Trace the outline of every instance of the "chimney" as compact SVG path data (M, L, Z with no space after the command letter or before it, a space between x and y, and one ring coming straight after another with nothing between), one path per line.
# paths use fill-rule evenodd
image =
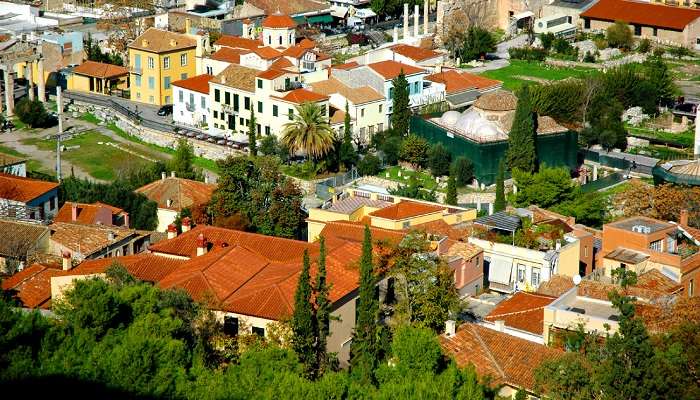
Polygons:
M149 41L145 39L143 39L142 42L142 47L148 47L149 45Z
M107 234L107 238L109 241L113 241L115 240L115 236L114 232L110 231Z
M680 212L680 217L679 221L680 225L684 226L688 226L688 215L689 213L687 209L682 209Z
M190 34L191 30L191 20L190 18L186 18L185 21L185 34Z
M409 20L409 7L408 3L404 3L403 26L403 39L406 40L409 36L409 26L408 28Z
M165 180L167 176L166 172L162 172L161 175L161 179L164 180Z
M172 239L176 237L177 235L177 229L175 225L173 224L169 224L167 228L167 239Z
M167 199L166 202L166 207L171 207L173 203L173 200L171 199Z
M451 337L455 335L456 331L456 322L453 320L448 320L446 321L445 322L445 332L446 336Z
M174 39L170 39L169 43L171 47L175 47L177 45L177 41Z
M495 322L495 327L497 331L502 332L504 331L505 325L505 321L503 320L498 320L496 321Z
M394 43L398 43L398 28L399 27L395 26L393 28L392 42Z
M183 233L188 232L191 228L191 219L188 217L184 217L181 222L182 227L182 231Z
M72 269L72 263L71 254L69 251L65 250L62 253L62 268L65 272Z
M71 221L75 221L77 220L78 212L78 208L77 203L71 203Z
M175 178L176 176L175 171L171 171L171 175L170 176L171 178Z
M418 38L419 34L419 25L420 11L420 7L417 3L414 6L414 37Z
M196 254L197 256L201 256L207 253L207 243L206 239L202 233L200 233L197 238L197 247Z
M129 215L128 213L124 213L123 220L123 226L127 228L129 228Z

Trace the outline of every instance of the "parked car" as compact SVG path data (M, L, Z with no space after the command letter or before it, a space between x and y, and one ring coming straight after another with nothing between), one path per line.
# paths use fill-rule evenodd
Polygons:
M205 136L204 134L199 134L195 136L196 138L197 139L202 140L206 137Z
M194 132L187 132L186 136L192 138L194 138L196 136Z
M157 111L157 115L160 116L166 116L172 114L173 110L173 105L164 105Z

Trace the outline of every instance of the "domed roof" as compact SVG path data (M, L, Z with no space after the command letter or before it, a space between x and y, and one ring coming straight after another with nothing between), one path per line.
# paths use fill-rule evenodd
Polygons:
M497 136L499 133L497 126L492 122L483 117L477 110L470 108L463 113L454 125L456 130L463 132L464 134L484 137L485 136Z
M447 111L441 116L440 120L440 124L445 126L452 127L454 126L461 115L458 111Z
M296 23L290 16L282 14L282 13L278 11L262 20L262 24L261 24L263 28L270 28L275 29L284 28L291 29L296 27Z
M472 106L487 111L506 111L515 110L517 105L517 98L513 93L503 90L495 90L497 91L490 92L483 95L478 98Z
M689 175L693 176L700 177L700 160L682 160L674 163L668 170L675 174Z

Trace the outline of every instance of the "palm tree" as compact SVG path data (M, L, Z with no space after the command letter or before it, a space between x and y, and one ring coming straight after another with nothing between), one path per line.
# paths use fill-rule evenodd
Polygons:
M316 103L303 103L297 107L292 121L284 125L282 135L282 141L291 151L303 151L309 156L313 158L318 158L328 153L333 147L334 132L331 127L327 116L323 115L321 107Z

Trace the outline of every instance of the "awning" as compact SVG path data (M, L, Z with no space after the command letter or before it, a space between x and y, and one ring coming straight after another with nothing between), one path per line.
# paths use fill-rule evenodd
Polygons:
M331 9L331 16L339 18L344 19L348 13L349 8L348 7L338 6L332 6Z
M355 9L355 11L354 16L358 18L364 19L378 16L375 12L368 8L363 8L365 9Z
M306 19L309 24L329 24L333 22L333 18L330 14L325 14L323 15L310 16L306 18Z
M445 98L451 107L456 108L468 105L473 103L477 98L480 93L476 90L469 90L454 94L447 94Z
M514 15L512 18L517 21L523 19L527 18L534 17L535 14L531 11L525 11Z
M302 25L306 24L306 17L302 16L296 16L291 19L293 19L295 23Z
M512 264L512 260L505 259L496 257L492 257L489 266L489 274L488 278L490 282L499 283L505 285L510 285L511 281Z

